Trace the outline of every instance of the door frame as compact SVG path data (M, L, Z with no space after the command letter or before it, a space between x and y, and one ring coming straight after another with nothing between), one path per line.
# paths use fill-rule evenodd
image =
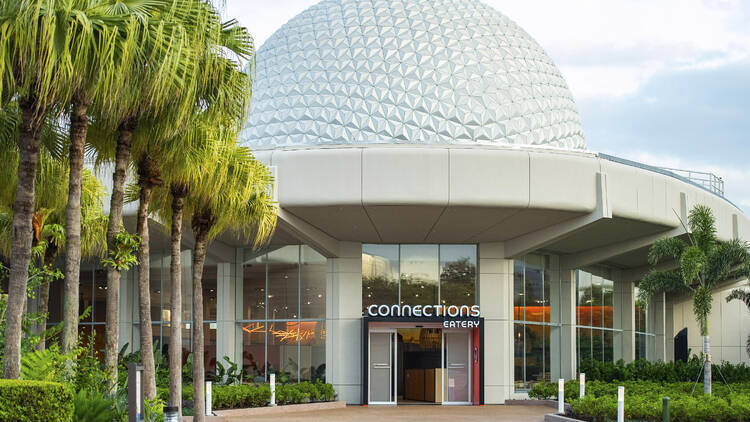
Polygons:
M361 335L361 377L362 381L361 388L361 404L367 405L369 400L369 369L370 365L369 358L369 331L379 329L392 329L396 330L395 326L402 326L405 324L416 326L426 323L443 323L444 317L371 317L367 316L362 318ZM485 396L484 381L484 317L473 318L467 317L459 317L450 319L453 321L479 321L479 327L473 330L478 333L478 376L475 378L472 387L470 401L464 404L483 405ZM475 340L472 340L469 347L473 353L473 347L477 345ZM389 328L383 327L384 323L389 324L393 324L395 328ZM473 354L470 354L470 361L474 365ZM473 378L476 375L473 371L471 375ZM378 323L371 327L370 323ZM476 383L478 378L478 386Z
M397 360L398 352L397 329L393 328L382 328L378 327L368 331L367 335L368 339L367 356L367 369L368 375L367 380L367 405L388 405L395 406L398 402L398 358ZM369 338L372 333L386 333L390 334L390 349L391 369L392 373L391 380L392 385L391 394L392 401L370 401L370 387L369 383L371 379L370 372L372 368L370 360L371 356L371 350Z

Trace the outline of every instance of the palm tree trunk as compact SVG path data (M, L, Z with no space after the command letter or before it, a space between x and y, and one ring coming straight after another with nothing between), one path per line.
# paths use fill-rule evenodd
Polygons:
M171 282L171 315L169 360L170 390L169 401L171 406L177 406L179 418L181 418L182 412L182 312L181 255L181 245L184 199L186 195L186 191L183 186L177 186L173 185L171 189L172 201L171 246L171 264L170 268Z
M3 366L3 378L16 379L20 377L20 368L22 325L22 319L27 293L27 282L33 234L32 217L34 210L35 179L41 141L42 113L37 107L33 99L23 98L18 102L23 117L19 129L19 157L17 187L13 211L12 248L7 306L6 310L7 314Z
M64 290L62 344L62 353L68 353L76 347L78 340L79 302L79 284L81 253L81 198L82 176L84 161L84 148L88 126L87 101L76 98L73 102L70 118L69 178L65 228L66 241L65 254L65 279Z
M39 311L42 316L41 320L39 324L40 328L40 340L35 349L41 351L46 349L46 339L43 333L46 328L47 316L49 308L49 294L51 281L44 281L40 287L39 299L40 305ZM50 268L53 264L57 249L54 243L52 243L46 248L43 265Z
M140 188L140 197L137 218L137 233L142 242L139 252L139 296L140 302L139 306L140 324L140 347L144 372L143 389L145 398L150 401L156 397L155 372L155 365L153 351L152 322L151 317L150 286L150 257L148 221L148 209L152 192L152 185L145 181Z
M115 167L113 175L113 186L110 201L110 208L108 220L107 241L107 248L112 251L115 247L115 235L119 233L121 228L127 167L130 159L130 152L135 125L134 120L128 120L119 126L119 135L116 148ZM105 368L110 384L110 392L115 393L117 384L118 370L117 366L118 362L120 283L121 272L115 268L107 266L106 330L105 349Z
M193 385L194 391L193 395L194 403L194 422L204 422L205 406L204 388L205 380L204 357L203 314L202 275L208 238L208 230L205 225L201 225L196 231L194 223L194 230L196 238L196 242L194 247L193 266L193 378Z
M704 366L704 394L711 395L712 393L712 368L710 350L709 336L708 329L708 317L704 317L704 323L705 331L703 334L703 344Z

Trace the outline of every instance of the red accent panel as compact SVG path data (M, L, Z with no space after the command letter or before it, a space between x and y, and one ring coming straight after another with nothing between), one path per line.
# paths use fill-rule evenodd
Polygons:
M473 405L480 405L480 368L479 364L480 360L480 332L478 326L472 329L472 349L471 353L472 365L472 401Z

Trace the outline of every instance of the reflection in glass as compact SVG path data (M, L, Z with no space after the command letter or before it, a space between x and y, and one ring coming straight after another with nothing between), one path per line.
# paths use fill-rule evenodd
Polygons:
M515 389L525 389L525 368L524 359L525 353L524 330L524 325L516 323L514 326L514 371Z
M287 319L298 318L299 292L299 246L293 245L284 247L268 253L268 301L269 305L268 314L268 319Z
M543 264L542 257L538 255L527 255L525 261L525 280L524 285L525 317L525 321L544 322L544 302L545 304L543 281Z
M242 366L244 379L249 382L260 383L265 381L265 330L266 325L265 322L250 322L246 323L242 323Z
M401 286L401 303L413 306L417 305L437 304L438 296L438 245L401 245L400 256ZM445 303L444 298L440 303Z
M318 379L325 383L325 371L326 367L325 362L325 342L326 336L325 321L303 321L299 323L301 327L300 334L300 381L309 381L316 382Z
M267 363L268 373L276 373L276 381L282 383L293 382L297 382L299 370L298 347L299 321L288 321L286 322L269 322L267 356Z
M217 352L217 324L214 322L203 324L204 346L204 368L207 379L215 379L217 358L216 354ZM225 361L221 363L226 366L227 362Z
M254 320L266 318L265 310L266 296L265 287L266 289L266 274L265 255L244 261L243 270L243 304L241 313L237 318L243 320Z
M203 270L202 285L204 320L213 321L217 320L217 266L214 262L206 265Z
M93 308L93 322L106 322L106 303L107 289L106 270L100 269L94 270ZM98 331L102 331L101 327Z
M79 313L83 314L89 306L93 309L93 271L89 270L84 270L82 269L79 274ZM91 322L92 320L91 314L90 316L80 322ZM64 278L58 281L62 284L64 283ZM54 300L53 296L50 297Z
M383 304L392 305L398 303L399 291L399 245L383 245L367 244L362 246L362 296L363 309L372 304Z
M525 265L523 260L514 260L514 320L525 320L524 291L524 269Z
M441 303L448 305L474 305L476 302L476 245L440 245L440 297Z
M150 256L149 284L150 290L150 301L151 317L152 321L162 321L161 308L162 272L164 253L158 253ZM165 275L168 281L169 279L168 270Z
M326 258L304 244L301 250L301 266L300 289L301 301L300 306L301 314L301 318L325 318L326 286Z

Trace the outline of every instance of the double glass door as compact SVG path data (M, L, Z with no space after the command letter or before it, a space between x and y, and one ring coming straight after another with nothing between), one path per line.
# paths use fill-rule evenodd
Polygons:
M380 328L369 332L368 351L368 379L369 387L368 404L393 405L397 404L398 392L399 368L397 356L398 340L398 329L390 329ZM471 388L472 384L472 371L471 346L472 332L468 330L443 330L441 338L442 344L442 369L443 376L437 377L443 381L440 390L442 394L442 404L472 404Z

